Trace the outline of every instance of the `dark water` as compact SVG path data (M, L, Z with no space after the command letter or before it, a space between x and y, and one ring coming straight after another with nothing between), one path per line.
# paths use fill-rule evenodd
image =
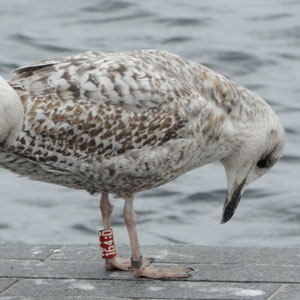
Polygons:
M209 66L253 90L265 98L278 114L288 133L284 158L268 174L250 186L244 196L235 217L226 225L219 225L226 188L225 172L220 164L213 164L189 173L175 181L158 189L137 195L135 205L138 216L138 229L141 243L185 243L209 245L285 246L300 246L300 79L300 2L287 0L175 1L105 1L53 0L49 1L31 0L1 0L0 17L0 74L8 79L13 68L42 59L67 55L87 50L120 51L147 48L166 49ZM11 241L22 241L36 243L84 243L97 241L96 231L101 228L97 197L93 197L83 191L76 191L57 186L30 181L16 176L5 170L0 170L0 243ZM116 208L113 219L116 241L129 243L122 216L123 199L113 199Z

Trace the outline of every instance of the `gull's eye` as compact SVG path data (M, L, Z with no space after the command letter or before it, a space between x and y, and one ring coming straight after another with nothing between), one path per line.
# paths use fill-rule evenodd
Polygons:
M271 162L269 158L267 157L265 157L258 161L257 166L259 168L268 168L271 164Z

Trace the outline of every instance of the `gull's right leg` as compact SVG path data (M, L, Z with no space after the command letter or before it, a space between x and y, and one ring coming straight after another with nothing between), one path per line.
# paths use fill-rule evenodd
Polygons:
M108 193L102 193L101 199L100 202L100 208L103 222L104 230L108 230L111 229L111 216L114 208L112 204L110 203ZM105 259L105 266L106 270L114 270L114 269L127 271L131 269L131 263L130 259L127 259L120 257L117 256L110 259ZM147 257L144 261L145 264L148 265L152 263L153 259L147 259Z

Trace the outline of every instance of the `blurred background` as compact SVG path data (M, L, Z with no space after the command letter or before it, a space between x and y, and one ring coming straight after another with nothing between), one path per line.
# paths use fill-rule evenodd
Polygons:
M228 224L219 225L226 190L226 176L221 164L214 163L193 171L166 185L137 195L135 205L138 216L138 230L140 242L144 244L165 244L182 243L227 246L268 246L293 247L300 246L300 89L300 2L296 0L222 0L182 1L94 0L85 1L75 0L11 0L1 1L0 16L0 74L8 80L14 68L44 59L65 56L85 51L96 50L111 52L150 48L165 49L201 63L219 72L254 91L268 101L279 116L286 130L286 146L284 157L268 174L252 184L244 194L236 214ZM0 168L0 243L12 242L43 243L98 243L97 230L102 228L99 206L99 196L92 196L85 192L33 181L18 176ZM123 199L113 199L116 209L113 215L113 226L117 243L129 243L122 215Z

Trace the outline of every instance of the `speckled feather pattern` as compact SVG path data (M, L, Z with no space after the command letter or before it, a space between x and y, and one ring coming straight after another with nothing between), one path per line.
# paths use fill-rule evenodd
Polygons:
M113 53L89 52L65 58L43 61L34 65L17 69L10 84L17 92L24 106L25 116L23 129L13 147L0 153L0 162L1 166L33 179L62 185L73 188L85 189L92 193L104 191L127 197L134 193L161 185L174 179L187 171L223 157L229 154L237 141L232 124L237 117L246 123L253 118L253 113L263 113L266 104L255 94L201 65L164 51L152 50L142 50L125 53Z

